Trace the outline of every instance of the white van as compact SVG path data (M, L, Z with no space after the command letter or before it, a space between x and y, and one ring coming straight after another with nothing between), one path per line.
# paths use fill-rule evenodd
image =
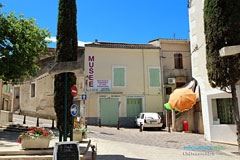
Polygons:
M142 127L144 128L142 129L152 127L161 129L163 125L163 121L159 114L158 113L144 112L143 112L139 114L140 115L136 117L135 122L138 127L140 127L140 123L144 124L143 125Z

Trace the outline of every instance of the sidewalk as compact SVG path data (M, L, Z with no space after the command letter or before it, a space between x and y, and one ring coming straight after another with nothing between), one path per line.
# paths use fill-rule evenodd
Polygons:
M240 157L231 153L234 151L236 151L237 147L223 144L218 144L210 142L204 140L202 135L187 133L185 134L176 132L168 133L163 131L157 132L153 131L141 132L141 133L136 129L122 128L118 131L116 128L106 127L88 126L88 137L92 140L92 144L97 145L97 159L104 160L148 160L157 160L161 159L174 160L200 160L204 159L209 160L235 160L240 159ZM16 143L16 140L20 134L20 132L11 132L5 131L0 133L0 151L16 151L21 149L21 144ZM226 146L226 149L222 150L216 150L212 152L206 151L195 151L184 149L184 146L219 146ZM47 125L47 127L51 127L51 120L41 120L40 126L42 127ZM55 135L50 143L50 147L54 147L54 143L58 141L58 134L56 129L55 131ZM34 126L36 118L28 118L27 125L30 126ZM15 116L15 123L22 122L23 117Z
M95 138L91 138L94 144L98 145L97 146L97 159L102 160L161 160L159 159L166 160L217 160L239 160L240 156L235 156L231 154L224 154L216 152L206 153L208 152L200 152L183 150L158 147L152 146L131 144L129 143L112 141ZM205 154L207 155L203 155L203 153ZM201 155L196 155L199 154Z
M102 160L157 160L161 159L174 160L200 160L204 159L209 160L239 160L239 156L234 156L230 154L220 154L216 152L212 155L185 155L189 152L196 153L196 151L190 151L175 149L144 145L136 144L132 144L124 142L118 142L110 140L105 140L98 138L90 138L93 144L97 146L97 159ZM12 132L0 132L0 151L16 151L21 149L21 144L16 143L16 139L20 133ZM54 143L58 141L58 137L54 137L50 143L50 147L54 147Z

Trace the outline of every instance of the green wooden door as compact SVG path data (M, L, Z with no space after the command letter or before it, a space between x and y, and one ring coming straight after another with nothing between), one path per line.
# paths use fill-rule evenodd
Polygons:
M140 112L141 114L142 110L142 99L140 98L131 98L127 99L127 117L135 117L139 115Z
M101 124L104 125L108 125L112 126L117 125L118 120L119 116L118 101L118 99L116 98L100 98L100 112Z

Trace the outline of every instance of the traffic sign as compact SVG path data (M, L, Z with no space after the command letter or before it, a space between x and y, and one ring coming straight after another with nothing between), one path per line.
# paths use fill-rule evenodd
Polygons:
M77 87L75 86L74 85L71 89L72 96L75 97L77 96Z
M82 100L86 100L87 99L87 95L86 94L82 94L81 96Z
M77 116L78 114L78 106L75 104L74 103L71 107L71 111L70 109L72 116Z

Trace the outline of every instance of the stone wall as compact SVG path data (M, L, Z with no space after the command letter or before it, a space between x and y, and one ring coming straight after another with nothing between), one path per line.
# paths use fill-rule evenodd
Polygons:
M0 126L2 126L9 122L12 122L13 116L13 114L11 112L7 111L0 110Z

